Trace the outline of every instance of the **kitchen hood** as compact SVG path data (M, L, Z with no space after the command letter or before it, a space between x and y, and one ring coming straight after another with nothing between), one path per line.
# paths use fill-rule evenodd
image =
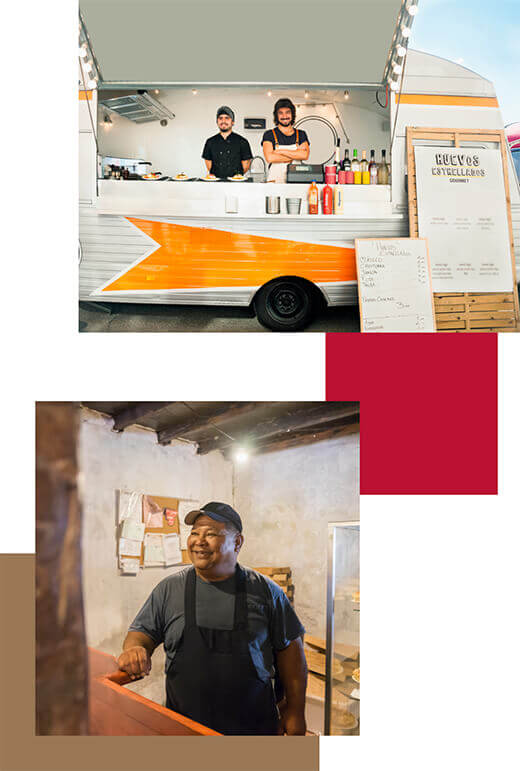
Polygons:
M176 116L157 100L144 91L133 94L131 93L113 98L102 99L102 91L100 94L99 104L136 123L142 123L165 119L172 119Z

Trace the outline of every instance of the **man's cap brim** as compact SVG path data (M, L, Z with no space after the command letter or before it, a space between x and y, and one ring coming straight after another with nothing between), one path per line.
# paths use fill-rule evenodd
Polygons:
M190 525L194 523L197 518L201 515L205 515L217 521L222 522L229 522L229 519L215 513L204 510L193 510L188 513L184 519L184 523Z

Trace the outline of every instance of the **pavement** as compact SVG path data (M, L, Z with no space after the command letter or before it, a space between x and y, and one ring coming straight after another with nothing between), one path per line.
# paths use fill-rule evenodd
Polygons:
M105 304L101 308L95 303L80 303L79 314L79 332L86 332L239 332L271 332L259 323L250 309L237 307L136 304L117 303ZM360 328L358 306L346 306L333 308L323 309L305 332L359 332Z

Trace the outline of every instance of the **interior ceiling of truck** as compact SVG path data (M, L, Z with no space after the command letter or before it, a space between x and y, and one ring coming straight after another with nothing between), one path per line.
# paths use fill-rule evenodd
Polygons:
M296 0L229 0L211 3L203 0L80 0L80 8L103 82L118 84L212 83L375 84L381 83L401 5L401 0Z

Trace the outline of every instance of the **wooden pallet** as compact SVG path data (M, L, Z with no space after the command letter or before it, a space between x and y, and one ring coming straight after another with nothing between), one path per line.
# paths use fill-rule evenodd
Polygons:
M507 162L506 142L504 132L495 130L421 128L407 127L408 196L409 214L409 231L411 237L419 237L414 140L452 141L454 147L460 147L460 142L473 142L477 144L484 142L496 142L501 150L508 217L512 268L512 281L511 292L503 293L454 293L448 294L434 293L435 314L437 331L442 332L519 332L520 312L518 296L516 289L516 269L514 255L514 242L511 213L511 202Z
M294 602L294 597L295 587L291 580L292 572L290 567L255 567L254 570L268 577L280 586L292 604Z

